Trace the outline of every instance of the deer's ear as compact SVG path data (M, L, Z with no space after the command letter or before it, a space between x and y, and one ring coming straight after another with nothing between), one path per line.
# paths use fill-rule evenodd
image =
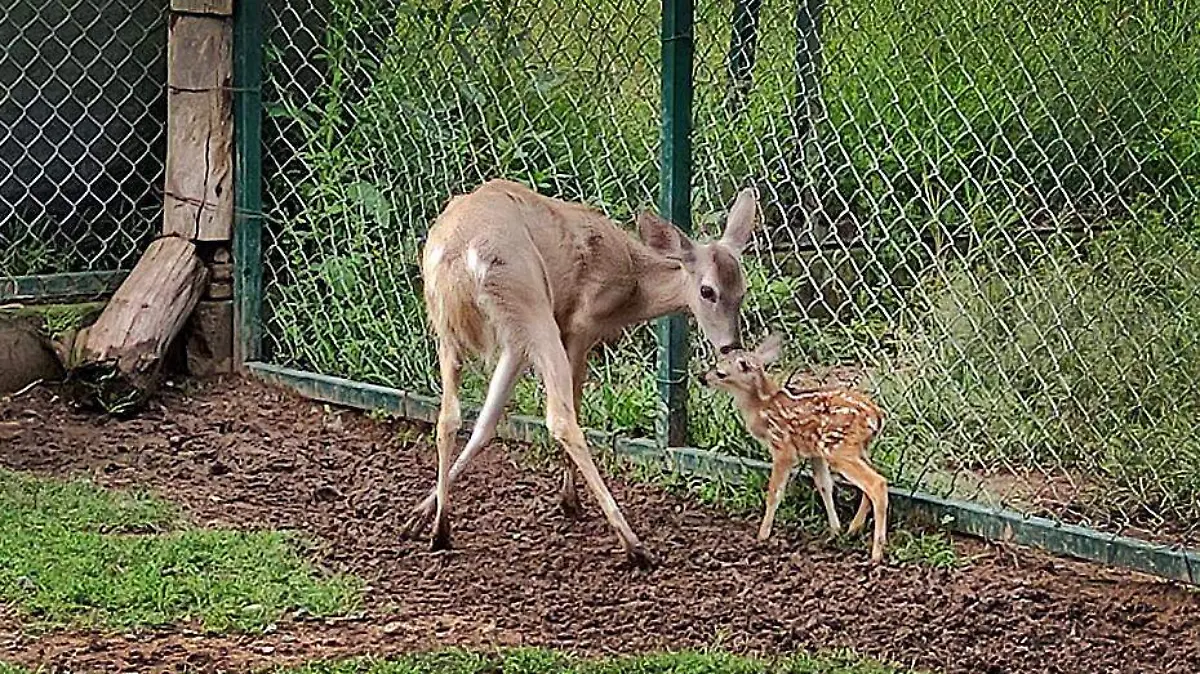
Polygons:
M782 338L777 334L774 333L767 336L759 346L755 349L755 353L764 366L769 364L779 359L782 354Z
M690 265L694 257L693 245L692 241L671 223L656 215L645 210L636 218L640 239L654 250L669 257L677 258Z
M739 255L750 240L757 223L758 197L757 189L748 186L740 192L730 211L721 243Z

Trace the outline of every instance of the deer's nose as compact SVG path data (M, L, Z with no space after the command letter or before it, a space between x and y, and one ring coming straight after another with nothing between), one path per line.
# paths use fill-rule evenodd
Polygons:
M734 342L720 347L719 351L720 355L725 355L733 351L738 350L742 347L738 342Z
M708 386L707 377L707 372L701 372L698 376L699 383L703 386Z

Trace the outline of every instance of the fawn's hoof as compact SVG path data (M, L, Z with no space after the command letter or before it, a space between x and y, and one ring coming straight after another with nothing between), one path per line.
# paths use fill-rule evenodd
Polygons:
M645 548L640 545L626 550L626 558L629 565L636 569L643 570L652 570L657 564L656 560L647 552Z

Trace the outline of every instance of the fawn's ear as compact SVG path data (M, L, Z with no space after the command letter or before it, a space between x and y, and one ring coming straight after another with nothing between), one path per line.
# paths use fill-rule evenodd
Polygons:
M782 338L777 334L774 333L767 336L759 345L755 350L755 354L764 366L774 362L782 355Z

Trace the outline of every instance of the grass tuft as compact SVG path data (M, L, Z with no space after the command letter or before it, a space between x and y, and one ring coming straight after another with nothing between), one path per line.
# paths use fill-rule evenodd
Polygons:
M844 650L776 658L751 658L718 651L689 651L596 659L582 659L543 649L517 649L485 654L455 650L393 659L377 659L367 658L337 662L312 663L298 668L277 668L274 674L550 674L708 674L896 674L913 671L885 664Z
M105 491L84 481L60 482L0 470L0 600L10 602L38 621L51 625L76 624L119 627L148 626L194 620L211 630L255 630L275 622L286 610L331 616L354 607L358 596L355 580L341 576L325 577L297 555L298 542L285 533L266 531L202 530L189 527L170 506L143 493Z

